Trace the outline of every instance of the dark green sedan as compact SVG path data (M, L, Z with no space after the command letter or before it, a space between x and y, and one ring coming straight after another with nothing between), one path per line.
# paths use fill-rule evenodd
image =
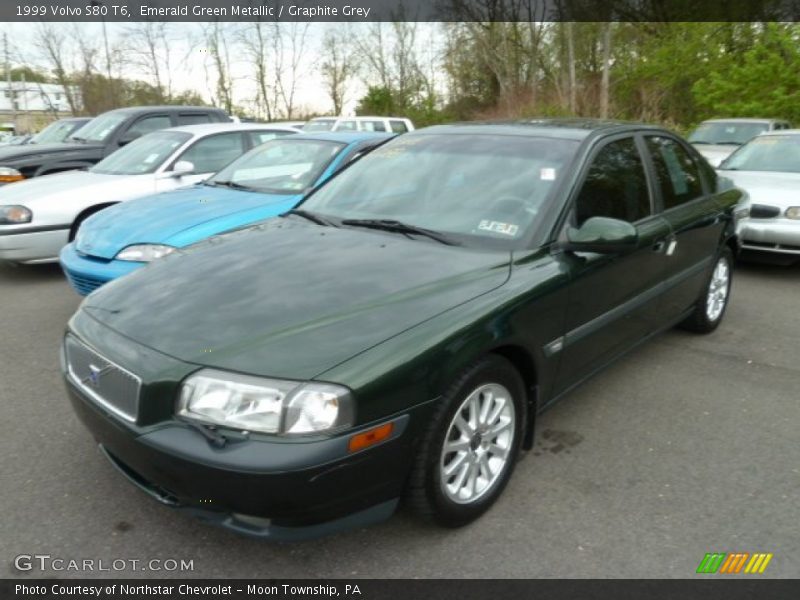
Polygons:
M281 539L310 537L387 518L401 501L441 525L466 525L491 507L508 482L520 451L531 447L537 415L592 374L660 331L678 324L703 334L719 325L729 299L741 191L724 183L690 145L670 132L650 126L588 121L537 121L439 126L403 135L353 164L283 217L213 238L158 261L89 295L68 325L63 352L66 385L76 411L118 470L153 498L225 527L257 536Z

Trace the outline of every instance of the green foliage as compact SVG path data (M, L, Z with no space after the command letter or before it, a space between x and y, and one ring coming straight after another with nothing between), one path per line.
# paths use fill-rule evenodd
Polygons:
M695 101L705 112L705 116L748 117L783 117L795 122L800 121L800 49L797 25L784 25L772 23L765 26L758 42L742 54L739 61L722 61L712 66L711 72L705 77L696 81L692 90Z

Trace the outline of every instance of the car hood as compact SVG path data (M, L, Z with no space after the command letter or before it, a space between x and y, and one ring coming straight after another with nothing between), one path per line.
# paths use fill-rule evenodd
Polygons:
M52 143L48 144L29 144L0 147L0 166L2 166L4 161L20 159L27 159L32 158L38 155L51 155L56 153L65 155L72 153L76 155L95 154L97 150L102 149L103 145L91 144Z
M800 206L800 173L719 170L719 174L733 181L736 186L745 190L748 194L750 203L755 204L763 204L786 208L793 206Z
M37 177L0 187L0 204L21 204L32 208L36 217L35 207L51 201L57 202L66 200L68 195L74 194L82 198L89 196L103 202L120 200L132 194L130 185L133 181L140 182L144 176L152 179L152 175L135 175L131 176L103 174L77 170ZM86 202L88 206L95 202ZM139 190L140 194L146 192Z
M739 146L733 145L719 145L699 144L694 146L699 153L708 160L708 161L712 166L717 167L722 161L739 148Z
M99 289L85 300L81 309L98 321L137 342L187 362L253 374L303 380L313 378L336 365L420 323L504 284L510 272L510 252L479 251L363 229L321 227L288 217L213 238L187 251L169 256Z
M277 215L290 209L301 199L301 195L272 195L205 185L203 184L139 198L104 210L89 218L81 227L77 242L77 250L86 254L111 260L122 249L130 245L142 243L165 244L177 247L183 247L219 233Z

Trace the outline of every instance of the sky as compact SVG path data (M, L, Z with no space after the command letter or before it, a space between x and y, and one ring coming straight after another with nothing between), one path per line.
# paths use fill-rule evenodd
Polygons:
M209 101L210 96L204 68L208 55L203 53L202 44L193 44L201 35L201 23L172 23L176 41L173 49L175 56L187 58L173 72L173 85L176 91L194 89ZM301 66L302 76L298 81L295 104L299 108L318 113L329 113L332 109L332 103L323 88L319 74L315 68L321 57L321 41L327 27L358 27L358 25L337 23L312 23L309 27L306 50ZM39 58L33 42L37 25L32 23L0 23L3 33L7 34L13 66L26 63L32 66L42 68L47 64ZM243 59L233 61L232 70L235 81L235 103L245 105L255 96L255 88L247 73L251 72ZM356 81L350 86L349 100L345 106L344 114L353 114L357 100L365 91L364 85ZM125 37L129 23L107 23L108 36L112 41ZM85 36L102 40L102 23L80 23L79 27ZM143 74L130 67L125 75L132 78L144 78ZM73 27L70 23L56 24L56 26Z

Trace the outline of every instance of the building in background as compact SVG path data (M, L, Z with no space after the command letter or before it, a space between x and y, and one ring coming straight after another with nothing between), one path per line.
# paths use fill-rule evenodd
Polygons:
M8 82L0 81L0 121L6 130L13 124L17 133L34 133L55 119L73 115L63 86L56 84L18 81ZM77 104L80 105L79 91L75 89L72 94Z

